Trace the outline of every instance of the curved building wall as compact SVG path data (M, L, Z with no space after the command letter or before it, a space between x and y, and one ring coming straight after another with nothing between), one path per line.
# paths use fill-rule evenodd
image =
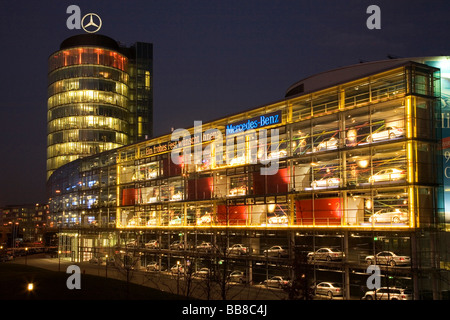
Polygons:
M129 143L129 110L128 93L129 89L128 58L124 55L112 49L79 45L74 47L64 47L49 57L48 91L48 117L47 166L47 178L60 166L76 159L119 147Z

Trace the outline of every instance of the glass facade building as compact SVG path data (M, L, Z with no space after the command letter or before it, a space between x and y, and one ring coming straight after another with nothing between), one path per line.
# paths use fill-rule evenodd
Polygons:
M123 47L109 37L93 34L82 34L67 39L61 44L60 49L49 57L48 94L47 178L58 167L79 158L117 148L149 137L152 133L152 91L150 83L150 75L152 71L152 44L138 43L129 48ZM145 56L136 53L136 47L145 46ZM134 129L138 120L144 118L139 133ZM135 99L135 89L140 87L139 100ZM144 108L140 108L140 100L148 101ZM137 77L136 73L144 73L144 77ZM144 58L145 63L140 62Z
M367 265L377 259L381 267L383 285L411 288L415 299L441 298L449 286L440 279L446 276L447 254L447 224L444 213L441 144L442 138L441 69L405 59L367 70L362 65L349 75L334 78L334 83L314 85L312 79L294 85L283 100L169 134L121 147L71 162L55 171L48 181L50 211L63 229L61 245L66 258L83 262L94 256L137 254L138 266L145 266L151 260L168 269L177 261L196 269L217 267L219 261L226 261L227 268L243 270L253 284L281 275L296 279L307 274L311 282L331 281L341 283L345 299L360 298L368 276ZM244 255L235 255L231 248L239 244L246 248ZM399 256L386 260L383 265L382 256L387 254ZM133 251L120 251L133 243ZM206 251L201 249L204 243L212 245ZM177 240L185 245L172 247ZM148 245L152 240L158 243L157 247Z

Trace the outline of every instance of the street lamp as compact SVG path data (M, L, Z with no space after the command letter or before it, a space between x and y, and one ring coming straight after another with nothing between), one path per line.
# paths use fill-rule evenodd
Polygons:
M28 247L26 247L25 250L25 265L27 265L27 261L28 251Z
M59 264L58 265L58 271L60 271L61 259L61 250L59 250L58 253Z

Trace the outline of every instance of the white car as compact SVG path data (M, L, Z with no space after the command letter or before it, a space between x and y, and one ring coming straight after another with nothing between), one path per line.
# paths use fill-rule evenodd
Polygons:
M145 248L152 249L154 249L159 248L159 244L157 240L150 240L149 242L145 243Z
M362 299L365 300L413 300L413 294L412 290L408 289L392 287L382 287L372 291L367 291Z
M340 185L341 179L339 178L321 178L323 179L316 180L311 183L311 187L314 189L319 188L338 187Z
M227 252L230 254L238 254L236 255L246 254L249 252L248 248L242 244L235 244L233 245L227 249Z
M184 274L185 270L184 271L184 266L180 264L176 265L175 265L171 267L171 270L170 268L172 274Z
M169 225L181 225L183 222L181 217L175 217L174 219L170 220Z
M369 218L369 222L378 223L404 223L408 221L408 216L407 212L396 209L395 210L391 209L383 209L376 212L371 216Z
M315 147L314 151L328 150L333 149L337 149L338 145L338 139L334 138L336 137L332 137L328 140L320 142L318 146L316 147Z
M233 196L246 195L246 187L244 186L239 186L241 187L237 187L230 189L229 194L229 196Z
M381 131L375 132L368 136L366 140L370 143L371 142L383 140L392 139L400 137L404 135L404 132L402 128L400 128L393 126L389 126L385 128L387 129Z
M171 197L171 201L176 201L183 200L183 196L182 192L178 192L176 193Z
M279 215L273 216L269 218L268 219L268 223L271 224L288 224L288 218L287 216L283 214L284 215Z
M387 182L392 181L401 180L406 178L406 170L404 170L396 168L390 168L388 169L384 169L369 177L369 181L370 183L383 182Z
M393 267L399 265L408 265L412 262L409 256L400 256L392 252L388 251L382 251L375 255L371 255L366 257L365 260L368 265L375 264L382 264L389 265Z
M289 247L284 246L273 246L268 249L264 250L264 255L268 257L269 256L277 256L279 257L288 256L289 253L288 248Z
M196 246L196 249L199 251L208 252L212 252L214 247L213 246L210 242L205 242L201 243L202 244Z
M276 287L281 289L282 288L289 286L290 281L281 276L274 276L269 279L263 281L263 284L268 287Z
M198 225L211 224L212 220L212 215L208 213L207 213L202 216L198 218L197 217L196 224Z
M239 156L241 157L236 157L232 159L231 160L229 164L232 165L238 165L245 164L246 161L245 156Z
M156 262L150 262L146 267L146 271L160 271L160 267L158 263Z
M207 268L201 268L201 269L197 271L192 275L199 278L208 278L210 275L210 270Z
M246 276L244 272L236 270L236 271L231 272L228 278L230 282L234 282L245 283L248 281Z
M314 252L310 252L306 255L309 261L316 260L324 260L328 261L337 260L342 260L344 256L344 253L337 249L333 248L320 248Z
M285 150L278 150L280 151L275 151L270 153L267 158L270 159L275 159L282 158L287 156L287 151Z
M332 282L322 282L318 284L317 284L314 289L315 295L324 295L328 296L329 299L331 299L335 296L343 296L343 289L341 284L340 283Z

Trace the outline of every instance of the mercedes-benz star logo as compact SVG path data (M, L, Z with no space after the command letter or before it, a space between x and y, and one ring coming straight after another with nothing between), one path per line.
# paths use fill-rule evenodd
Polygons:
M102 25L102 21L98 15L94 13L87 13L82 19L81 23L83 30L89 33L94 33L100 30L100 29ZM89 18L89 22L85 24L85 20L88 16ZM94 21L95 19L95 23Z

